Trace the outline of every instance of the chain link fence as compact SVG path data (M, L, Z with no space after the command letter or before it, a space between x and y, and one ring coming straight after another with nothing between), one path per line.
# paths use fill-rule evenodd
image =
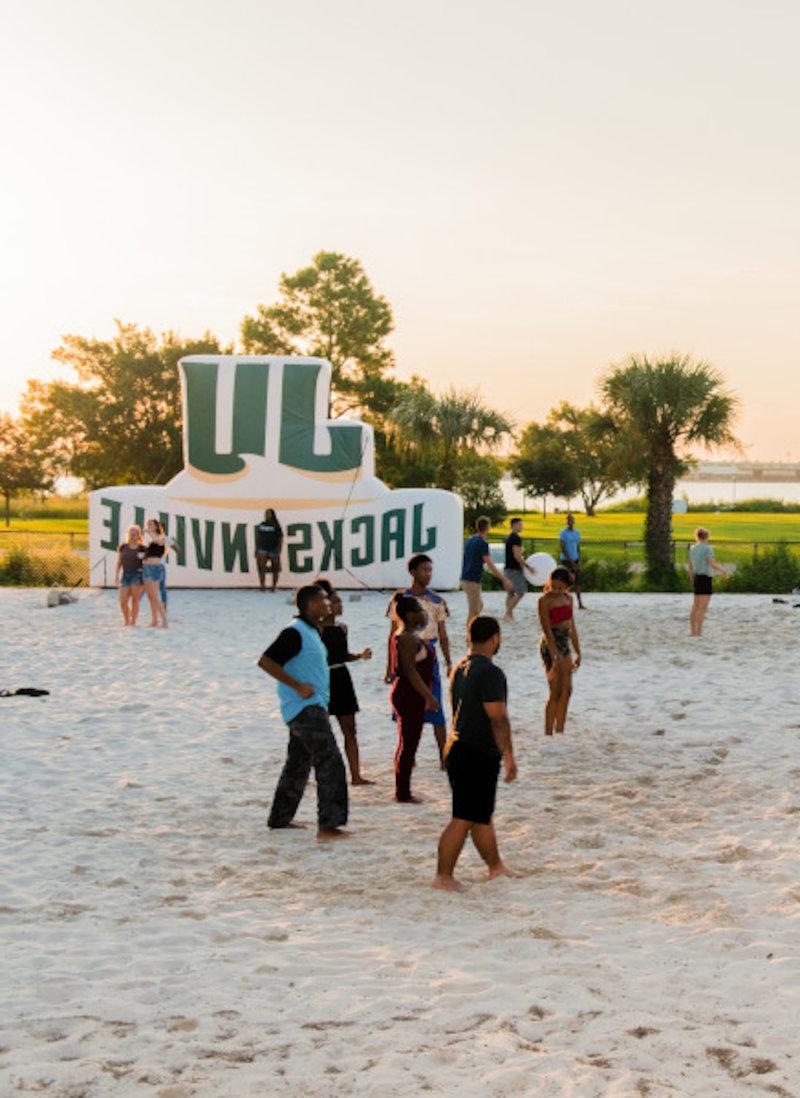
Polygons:
M0 534L0 585L69 587L88 584L90 571L88 543L88 534L81 532L36 532L20 530L2 530Z
M105 553L94 565L90 562L88 533L75 531L39 532L19 530L0 530L0 585L72 587L78 585L105 585L113 581L113 575L106 575L107 559ZM640 540L609 539L605 540L585 539L581 542L583 578L587 588L611 590L622 586L644 571L644 543ZM800 571L800 541L768 541L752 542L714 539L713 544L718 562L739 568L778 546L785 546ZM558 561L561 546L557 538L528 538L523 538L523 552L526 557L535 552L546 552ZM673 542L673 557L680 573L684 571L692 539L678 539ZM503 542L492 541L491 548L494 561L502 569L504 562ZM493 577L485 573L484 584L488 590L498 585Z

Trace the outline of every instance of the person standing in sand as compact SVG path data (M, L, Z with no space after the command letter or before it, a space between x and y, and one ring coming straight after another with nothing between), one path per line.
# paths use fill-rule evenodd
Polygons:
M542 632L539 644L540 655L544 665L549 689L549 695L545 710L545 736L552 736L554 732L563 734L571 692L573 672L580 666L581 660L580 644L574 620L572 601L569 591L572 576L566 568L557 567L550 575L543 595L539 598L538 609ZM569 644L575 651L574 658Z
M437 640L442 648L448 679L451 671L451 662L449 640L446 624L449 613L445 600L430 589L433 571L432 558L423 553L410 557L407 567L412 580L411 586L395 593L387 608L386 616L391 620L387 645L387 659L384 678L387 683L391 683L391 653L392 637L401 624L395 612L395 598L401 594L415 598L424 606L427 617L425 624L419 632L420 639L427 644L433 655L433 669L431 690L438 703L438 709L425 712L424 723L432 724L436 739L442 768L444 768L443 756L446 739L446 718L442 701L441 674L436 648Z
M138 618L140 603L144 587L143 562L146 552L141 529L138 525L132 525L128 528L126 540L118 548L115 580L119 587L119 602L125 626L135 626Z
M693 590L693 601L690 613L690 637L701 637L704 621L713 591L713 580L712 571L727 576L728 570L716 562L707 529L700 527L695 530L695 543L689 547L688 571Z
M512 582L513 590L506 595L506 612L503 620L513 621L513 611L527 593L528 587L524 572L528 571L535 580L535 573L523 558L521 533L523 526L522 519L517 517L510 520L511 533L505 538L505 562L504 575Z
M506 867L499 855L493 821L497 785L501 762L504 770L504 782L511 782L517 778L517 768L513 753L511 728L507 710L507 687L505 675L492 661L500 646L500 626L493 617L476 617L469 624L469 652L456 667L451 678L451 694L454 717L453 729L446 748L446 765L452 792L452 817L439 839L436 877L433 886L448 891L463 891L463 886L452 875L468 834L488 869L488 879L519 875Z
M330 716L335 716L343 733L345 753L353 786L375 784L361 774L359 747L356 728L356 714L360 709L347 663L355 661L372 659L371 648L365 648L359 653L349 652L347 624L335 621L342 613L343 607L341 598L326 579L319 579L314 582L328 594L330 613L322 619L322 640L326 648L330 677L330 694L328 710Z
M426 711L436 710L439 704L431 691L434 655L428 645L420 639L419 632L426 622L426 613L419 601L411 596L397 595L395 599L395 612L403 627L392 636L390 643L390 675L392 682L390 696L392 707L397 719L398 741L394 759L396 800L401 803L420 804L420 800L411 794L411 777Z
M146 522L146 531L149 538L143 563L143 574L145 591L150 605L151 613L150 627L169 627L166 608L161 598L160 588L165 576L163 560L168 548L164 528L159 519L151 518Z
M306 586L299 590L296 598L298 615L265 651L259 661L259 667L277 681L281 714L289 729L287 758L276 788L268 820L270 829L297 827L293 821L312 768L316 776L318 811L318 840L346 839L350 833L343 829L348 817L348 797L345 767L331 728L328 712L330 678L326 650L320 635L322 620L331 613L327 595L319 586Z
M483 516L475 521L475 533L465 542L461 578L461 587L468 599L467 621L482 613L483 605L481 590L481 583L484 567L494 575L508 593L513 593L512 581L501 574L491 557L489 544L486 539L491 523L489 517Z
M270 572L272 580L272 592L276 591L281 569L280 559L283 541L283 530L274 510L269 508L265 510L264 518L256 528L256 561L260 587L261 592L266 591L266 573Z
M573 514L568 512L566 520L567 525L560 533L559 537L560 547L560 562L572 575L572 586L576 594L579 608L585 609L581 596L580 583L580 547L581 535L575 526L575 520Z

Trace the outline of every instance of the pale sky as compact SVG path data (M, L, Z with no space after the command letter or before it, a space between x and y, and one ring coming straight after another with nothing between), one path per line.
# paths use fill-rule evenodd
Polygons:
M240 318L276 296L279 274L305 265L320 248L357 256L394 309L399 377L422 374L434 385L481 385L486 399L524 424L563 399L588 403L600 372L630 352L682 350L714 363L743 401L738 433L753 460L800 460L800 347L798 293L800 266L800 6L792 0L677 0L579 0L566 6L535 0L405 0L309 0L293 5L266 0L73 0L3 0L0 46L0 250L0 315L4 345L0 363L0 409L13 411L26 378L58 376L49 356L64 332L108 338L114 317L189 336L210 329L225 340L237 339Z

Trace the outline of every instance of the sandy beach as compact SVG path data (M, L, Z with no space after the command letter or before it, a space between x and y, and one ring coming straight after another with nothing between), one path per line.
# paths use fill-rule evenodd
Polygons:
M363 769L379 784L351 791L351 842L321 845L314 841L315 797L310 786L299 811L306 831L269 833L265 817L287 742L272 682L255 666L260 653L292 614L285 597L250 591L173 592L171 630L121 629L115 592L86 593L75 606L44 609L44 591L0 590L2 687L42 686L50 697L2 699L0 1092L68 1098L305 1095L614 1096L800 1095L800 658L800 612L763 596L716 597L701 641L688 639L688 596L592 595L578 621L585 653L562 751L543 750L540 729L546 682L534 650L534 597L526 598L497 658L507 675L520 780L499 790L496 820L503 855L525 877L483 884L481 863L468 847L459 869L469 891L460 897L431 890L436 840L449 815L449 791L427 729L414 776L421 807L392 803L393 732L383 677L386 596L374 592L344 606L353 649L372 645L377 659L354 667ZM453 593L450 630L455 656L464 654L464 598ZM499 613L502 596L490 595L486 607Z

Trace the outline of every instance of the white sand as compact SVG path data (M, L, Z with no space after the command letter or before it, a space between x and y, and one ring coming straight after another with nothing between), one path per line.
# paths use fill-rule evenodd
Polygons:
M0 1003L0 1093L77 1096L422 1095L800 1095L800 860L797 841L800 818L800 612L761 597L716 597L701 642L687 639L687 597L592 596L580 622L587 663L579 673L564 754L539 752L544 679L533 649L531 598L498 659L509 676L520 778L499 791L497 821L503 854L526 878L484 885L474 850L461 860L466 896L431 891L436 841L450 806L429 730L421 745L414 787L427 801L419 808L391 803L392 735L380 660L355 667L364 769L381 783L351 795L352 841L322 847L313 840L314 789L307 790L299 817L313 826L304 832L270 834L264 820L286 744L272 685L255 660L290 614L284 598L250 592L175 592L171 631L119 628L114 592L86 595L76 606L45 610L43 592L0 590L2 687L47 686L51 698L2 700L2 999ZM383 650L385 596L344 604L353 644ZM451 632L456 654L463 652L464 597L454 594Z

